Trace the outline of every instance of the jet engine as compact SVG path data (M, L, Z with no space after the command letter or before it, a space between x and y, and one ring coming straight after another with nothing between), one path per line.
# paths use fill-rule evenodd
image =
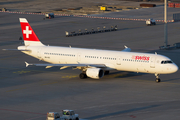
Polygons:
M86 75L91 78L98 79L103 77L104 75L104 71L100 68L88 68L86 71Z

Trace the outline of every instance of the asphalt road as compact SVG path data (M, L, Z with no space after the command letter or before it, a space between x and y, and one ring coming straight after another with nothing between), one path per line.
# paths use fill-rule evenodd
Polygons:
M24 54L19 51L0 51L0 119L9 120L46 120L46 112L54 111L61 112L62 109L73 109L82 119L103 120L111 119L115 120L124 119L128 120L133 119L157 120L161 119L166 120L175 120L180 119L179 111L180 113L180 80L180 71L172 74L160 75L162 82L157 84L155 81L155 76L152 74L147 74L118 71L114 71L98 80L88 78L83 80L79 78L80 70L72 70L71 68L60 70L56 67L48 69L32 66L26 68L24 61L31 63L43 63L43 62ZM0 48L16 49L20 45L19 37L22 36L19 22L19 18L23 17L27 19L41 41L46 45L65 46L79 47L84 48L101 49L120 50L124 49L124 45L131 47L132 51L141 52L146 52L162 54L169 57L180 67L180 50L159 50L158 47L164 44L164 27L163 23L159 23L155 26L146 26L145 22L133 21L125 21L111 20L68 17L54 16L57 18L43 20L44 16L36 15L26 15L18 14L0 13ZM65 37L65 31L75 31L94 28L106 26L106 29L113 25L118 25L118 31L71 37ZM179 41L180 36L179 32L180 28L180 23L168 23L168 40L171 45Z

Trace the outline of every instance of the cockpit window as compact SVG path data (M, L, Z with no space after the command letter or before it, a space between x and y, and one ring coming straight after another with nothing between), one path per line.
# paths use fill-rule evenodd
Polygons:
M163 64L174 63L172 61L168 60L166 61L161 61L161 64Z

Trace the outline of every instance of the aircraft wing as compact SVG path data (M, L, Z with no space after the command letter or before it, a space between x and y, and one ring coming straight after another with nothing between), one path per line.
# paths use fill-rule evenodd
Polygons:
M121 51L129 52L132 50L126 46L125 47L124 45L125 49Z
M28 65L42 66L46 66L47 68L51 67L56 66L62 67L63 70L63 68L72 67L95 67L102 68L106 68L106 65L104 64L47 64L49 63L45 64L47 63L43 64L31 64L30 62L30 64L26 62L24 63L26 63L26 67L30 66Z

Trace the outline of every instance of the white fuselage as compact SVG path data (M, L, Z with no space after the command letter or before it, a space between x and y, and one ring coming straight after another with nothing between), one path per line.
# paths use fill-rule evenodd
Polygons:
M23 46L19 46L18 49L23 49L32 50L30 51L22 51L25 53L39 59L50 63L57 64L80 64L78 63L85 64L104 64L108 67L105 69L109 70L114 69L124 71L141 72L145 73L166 74L176 72L178 68L176 64L172 63L166 64L162 64L162 61L172 61L167 57L162 55L145 53L131 52L116 51L108 50L100 50L92 49L76 48L66 47L46 46L29 46L27 47Z

